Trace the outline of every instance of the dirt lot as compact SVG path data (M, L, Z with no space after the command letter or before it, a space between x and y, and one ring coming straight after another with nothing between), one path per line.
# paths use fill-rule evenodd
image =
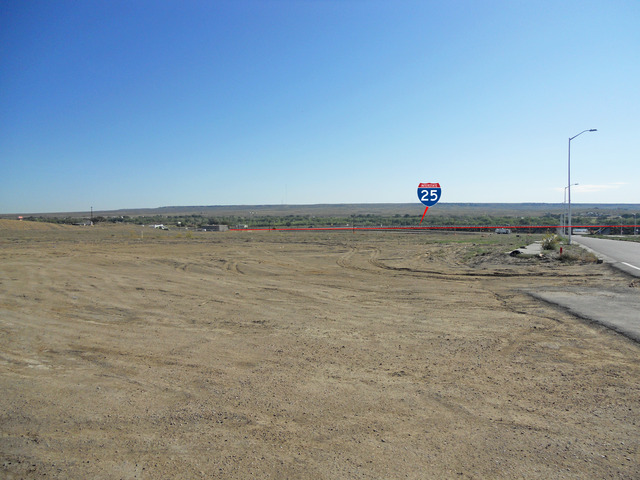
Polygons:
M0 220L0 478L257 478L326 479L349 478L640 478L640 345L529 297L526 290L559 285L619 286L640 289L604 264L562 264L552 259L516 259L503 253L529 240L511 236L380 232L253 232L189 233L128 226L69 227Z

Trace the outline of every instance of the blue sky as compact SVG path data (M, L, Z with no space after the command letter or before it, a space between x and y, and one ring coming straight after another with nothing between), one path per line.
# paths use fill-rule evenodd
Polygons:
M640 3L635 0L569 1L238 0L220 1L0 1L0 213L30 213L189 205L417 202L418 182L440 182L443 202L562 202L567 179L568 138L588 128L598 128L571 141L573 203L640 203Z

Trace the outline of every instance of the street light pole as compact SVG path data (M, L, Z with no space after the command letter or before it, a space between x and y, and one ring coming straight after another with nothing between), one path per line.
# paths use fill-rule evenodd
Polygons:
M570 154L571 140L586 132L594 132L598 129L587 129L573 136L568 139L568 180L567 182L568 188L568 243L570 246L572 240L571 223L571 180L570 176L571 172L570 167Z
M564 206L567 202L567 189L571 187L568 185L569 186L564 187L564 194L563 205L563 209L564 211ZM565 233L565 222L566 218L563 218L562 227L563 227L562 230L563 236ZM579 183L575 183L570 186L574 186L579 185ZM565 217L565 215L563 212L563 217Z

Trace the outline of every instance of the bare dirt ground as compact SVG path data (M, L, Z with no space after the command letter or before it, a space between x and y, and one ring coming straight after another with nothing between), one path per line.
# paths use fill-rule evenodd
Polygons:
M517 259L503 254L521 240L512 235L486 246L488 236L394 232L265 232L187 233L128 226L69 227L0 220L0 478L262 478L322 479L351 478L640 478L640 346L624 337L531 298L525 291L549 286L636 287L623 275L602 264L561 264L555 260Z

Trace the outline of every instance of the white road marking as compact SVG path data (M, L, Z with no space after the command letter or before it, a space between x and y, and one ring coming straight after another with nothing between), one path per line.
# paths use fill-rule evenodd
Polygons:
M630 267L634 268L638 270L640 270L640 267L635 266L626 262L620 262L623 264Z

